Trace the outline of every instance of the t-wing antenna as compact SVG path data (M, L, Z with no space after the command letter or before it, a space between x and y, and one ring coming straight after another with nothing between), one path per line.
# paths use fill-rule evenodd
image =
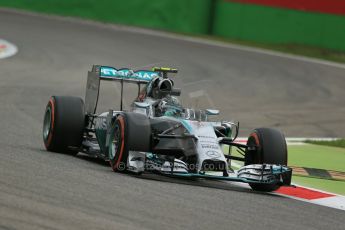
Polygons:
M178 73L178 69L171 68L165 67L154 67L153 66L152 71L157 72L159 72L163 78L168 78L167 74L170 73Z

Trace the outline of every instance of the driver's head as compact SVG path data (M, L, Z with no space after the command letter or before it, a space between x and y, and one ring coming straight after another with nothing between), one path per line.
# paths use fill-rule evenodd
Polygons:
M157 78L153 80L151 90L148 95L155 99L161 99L171 94L173 87L173 81L169 79L160 77L157 77Z

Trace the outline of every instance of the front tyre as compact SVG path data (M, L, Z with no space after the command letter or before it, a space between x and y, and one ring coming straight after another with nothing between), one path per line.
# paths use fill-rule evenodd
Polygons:
M247 143L250 149L255 149L253 150L247 150L245 157L245 165L256 164L268 164L287 165L287 150L286 141L284 136L279 130L271 128L258 128L253 131L249 136ZM258 191L263 191L268 192L273 191L279 188L279 184L260 184L250 183L251 189Z
M82 99L77 97L61 96L52 96L49 101L46 107L44 118L43 127L43 139L45 147L48 151L64 153L68 153L77 154L82 142L84 128L85 124L85 120L84 103Z
M128 160L129 150L133 151L150 152L151 142L151 126L149 120L145 115L136 113L121 113L116 119L112 126L110 138L110 144L108 150L108 155L111 167L116 172L125 172L128 168Z

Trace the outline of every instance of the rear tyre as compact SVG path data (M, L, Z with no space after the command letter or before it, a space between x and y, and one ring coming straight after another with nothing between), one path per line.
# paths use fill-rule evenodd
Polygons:
M279 130L270 128L258 128L253 131L249 136L247 144L250 148L255 146L255 150L250 150L246 152L245 159L245 165L256 164L270 164L287 165L287 150L286 141L284 136ZM279 184L268 185L262 184L258 184L250 183L251 189L258 191L263 191L268 192L273 191L279 188Z
M77 154L82 142L84 128L85 124L85 120L84 103L82 99L77 97L61 96L52 96L49 101L46 107L44 118L43 127L43 138L44 144L47 150L55 152Z
M110 164L114 172L125 172L128 168L128 157L129 151L136 151L149 152L151 145L151 128L149 120L145 115L136 113L121 113L116 119L113 125L110 138L110 144L108 149L108 153Z

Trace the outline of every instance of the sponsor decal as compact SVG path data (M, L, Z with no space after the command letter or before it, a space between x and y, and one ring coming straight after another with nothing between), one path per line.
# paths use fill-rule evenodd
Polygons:
M217 158L221 156L221 153L220 153L216 151L210 150L212 151L208 151L207 150L206 155L212 158Z
M208 136L198 135L199 138L208 139L214 139L212 140L217 139L213 136Z
M199 141L200 143L207 144L212 144L217 145L220 144L216 141L201 140L199 140Z
M191 124L198 128L206 127L210 126L210 123L209 122L195 121L190 121Z
M201 147L204 149L211 149L218 150L219 148L219 146L218 145L210 144L205 144L201 143Z
M200 128L208 126L210 124L203 122L199 122L198 120L197 125L197 127Z
M141 80L145 81L149 81L153 78L159 76L157 72L150 71L146 70L142 70L134 71L130 69L127 68L123 69L117 69L110 67L101 67L101 76L104 77L115 78L126 79Z
M199 135L198 138L199 138L199 142L210 144L214 144L218 145L219 144L216 138L212 136L205 136Z
M96 117L95 124L95 129L98 130L107 130L107 121L106 117L98 117L97 119Z

